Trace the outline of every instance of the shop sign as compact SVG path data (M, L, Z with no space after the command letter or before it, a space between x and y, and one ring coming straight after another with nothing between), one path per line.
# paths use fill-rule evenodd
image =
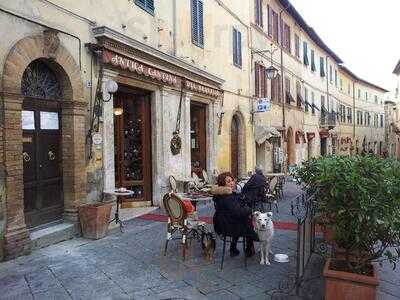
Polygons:
M221 95L221 91L216 89L211 88L197 83L193 82L189 80L185 80L185 88L192 91L197 92L217 98Z
M103 63L109 63L124 70L128 69L129 71L134 72L140 75L144 75L145 77L149 77L154 80L155 80L174 86L180 86L181 81L179 77L170 73L155 68L139 62L133 59L127 58L113 52L105 50L103 53Z

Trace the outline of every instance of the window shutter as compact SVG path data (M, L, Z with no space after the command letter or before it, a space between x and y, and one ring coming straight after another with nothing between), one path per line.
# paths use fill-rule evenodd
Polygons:
M305 42L303 42L303 59L304 65L308 66L309 65L308 56L308 50L307 43Z
M271 38L272 36L272 12L269 5L267 5L267 9L268 21L267 19L268 25L268 34Z
M154 11L154 0L146 0L146 8L149 10Z
M198 1L198 18L199 36L199 41L200 45L204 46L204 41L203 20L203 3L202 1Z
M238 35L237 40L238 49L237 53L238 57L238 63L241 67L242 65L242 49L241 44L242 46L241 39L241 32L237 31Z
M255 63L255 96L258 97L259 95L259 83L260 85L259 80L259 64L257 63Z
M315 59L314 50L311 50L311 70L314 71L316 70L315 61Z
M320 57L320 75L321 77L325 77L325 71L324 62L324 58L322 57Z
M141 5L144 9L146 5L146 1L144 0L137 0L134 2L138 5Z
M237 32L235 28L233 30L233 60L234 64L238 64L237 57L238 57L237 50Z
M199 42L198 29L198 13L197 15L198 9L197 0L191 0L192 6L192 39L193 43L197 44Z
M260 1L259 6L259 14L260 22L259 24L262 28L263 26L263 0L258 0Z

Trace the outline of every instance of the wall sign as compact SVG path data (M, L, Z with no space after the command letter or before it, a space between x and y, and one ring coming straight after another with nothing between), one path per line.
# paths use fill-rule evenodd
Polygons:
M256 103L256 112L266 112L270 111L271 107L271 104L268 98L258 98L257 102Z
M176 75L140 62L134 59L126 57L109 50L103 50L103 63L112 65L120 68L152 79L153 80L176 87L181 87L183 83L185 88L191 91L199 93L216 98L220 97L222 94L221 90L212 88Z

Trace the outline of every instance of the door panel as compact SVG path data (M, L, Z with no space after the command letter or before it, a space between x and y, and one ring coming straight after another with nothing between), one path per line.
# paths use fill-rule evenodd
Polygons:
M231 171L232 175L236 178L238 177L238 153L239 149L238 144L238 140L239 136L238 131L238 125L239 125L237 120L236 117L233 117L231 127Z
M119 107L123 108L123 115L114 117L115 155L115 175L116 187L124 187L133 191L134 195L126 201L151 201L151 188L152 184L151 175L151 150L150 109L150 98L148 94L122 93L118 93L114 102L114 107Z
M192 102L190 107L191 123L191 161L192 171L202 178L202 170L206 170L206 157L207 153L206 144L206 110L207 106L203 104L199 103Z
M58 103L54 101L46 101L38 99L26 99L23 104L24 110L33 111L33 125L30 120L23 119L23 141L24 193L24 199L25 217L26 223L29 228L48 223L62 218L63 206L62 188L61 151L60 145L61 141L61 136Z

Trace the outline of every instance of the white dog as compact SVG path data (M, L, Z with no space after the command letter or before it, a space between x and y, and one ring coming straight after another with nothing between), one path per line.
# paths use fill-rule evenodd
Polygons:
M258 211L253 213L253 219L255 226L255 230L258 235L260 241L260 245L261 259L260 264L270 265L269 259L268 257L269 253L272 253L270 249L271 249L271 245L274 232L274 226L272 220L272 212L262 213Z

